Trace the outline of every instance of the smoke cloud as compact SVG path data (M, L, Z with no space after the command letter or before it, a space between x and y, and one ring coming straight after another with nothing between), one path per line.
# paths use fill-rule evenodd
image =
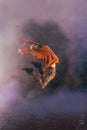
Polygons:
M50 46L58 56L60 60L60 62L58 66L57 67L57 74L56 78L53 83L55 85L53 86L64 85L69 85L73 86L74 85L78 85L83 86L81 85L86 85L86 72L85 74L86 68L86 48L85 50L86 46L85 42L86 41L82 40L80 42L80 37L79 39L77 35L77 40L74 36L73 39L68 38L68 35L64 32L60 26L54 22L51 22L49 21L42 24L38 24L37 22L33 21L32 21L25 24L23 32L24 32L24 36L26 39L30 38L38 42L42 45L46 44ZM83 75L84 78L83 79L81 75ZM81 39L85 39L86 38L81 38ZM85 45L83 45L84 43ZM82 68L84 69L81 69Z

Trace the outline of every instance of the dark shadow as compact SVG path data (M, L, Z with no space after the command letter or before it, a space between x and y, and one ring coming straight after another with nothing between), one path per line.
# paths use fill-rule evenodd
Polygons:
M57 87L64 84L64 81L67 74L68 68L68 60L65 52L66 50L65 51L67 44L68 40L65 34L60 27L60 25L59 27L56 23L52 22L46 22L42 24L36 23L38 22L31 21L28 23L26 23L23 29L24 35L25 38L31 40L28 38L32 38L30 39L38 42L42 45L46 45L47 44L56 54L59 58L60 59L60 63L57 66L57 73L56 77L51 83L50 85L49 83L49 87L54 89L55 88L59 88Z

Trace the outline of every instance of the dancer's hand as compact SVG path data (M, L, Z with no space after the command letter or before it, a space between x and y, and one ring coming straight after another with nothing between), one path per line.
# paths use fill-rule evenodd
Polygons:
M19 52L22 56L23 54L23 53L22 49L19 48L18 50L18 54Z

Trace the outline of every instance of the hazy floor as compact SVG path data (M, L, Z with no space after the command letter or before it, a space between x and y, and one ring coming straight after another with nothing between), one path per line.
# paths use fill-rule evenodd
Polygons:
M74 115L74 117L70 116L66 117L66 116L61 117L55 116L51 116L44 118L38 118L34 116L33 116L26 118L19 119L19 117L15 116L11 117L8 115L3 115L3 113L1 117L0 115L0 124L3 124L0 126L0 130L87 130L87 117L85 114L84 118L83 118L79 116L75 117Z
M1 92L0 97L0 130L87 130L87 99L86 92L78 92L67 91L61 90L56 93L55 94L46 96L46 95L41 96L41 95L37 98L33 99L30 95L28 98L23 99L19 93L8 87L6 91L6 89L0 91ZM10 97L9 97L5 95L9 95L9 94L9 90L11 94L11 89L14 94L12 94L13 96L10 95Z

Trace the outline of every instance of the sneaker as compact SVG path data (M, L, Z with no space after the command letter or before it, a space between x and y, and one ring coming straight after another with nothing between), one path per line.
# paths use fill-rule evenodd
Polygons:
M33 68L23 68L24 71L31 75L33 74Z

